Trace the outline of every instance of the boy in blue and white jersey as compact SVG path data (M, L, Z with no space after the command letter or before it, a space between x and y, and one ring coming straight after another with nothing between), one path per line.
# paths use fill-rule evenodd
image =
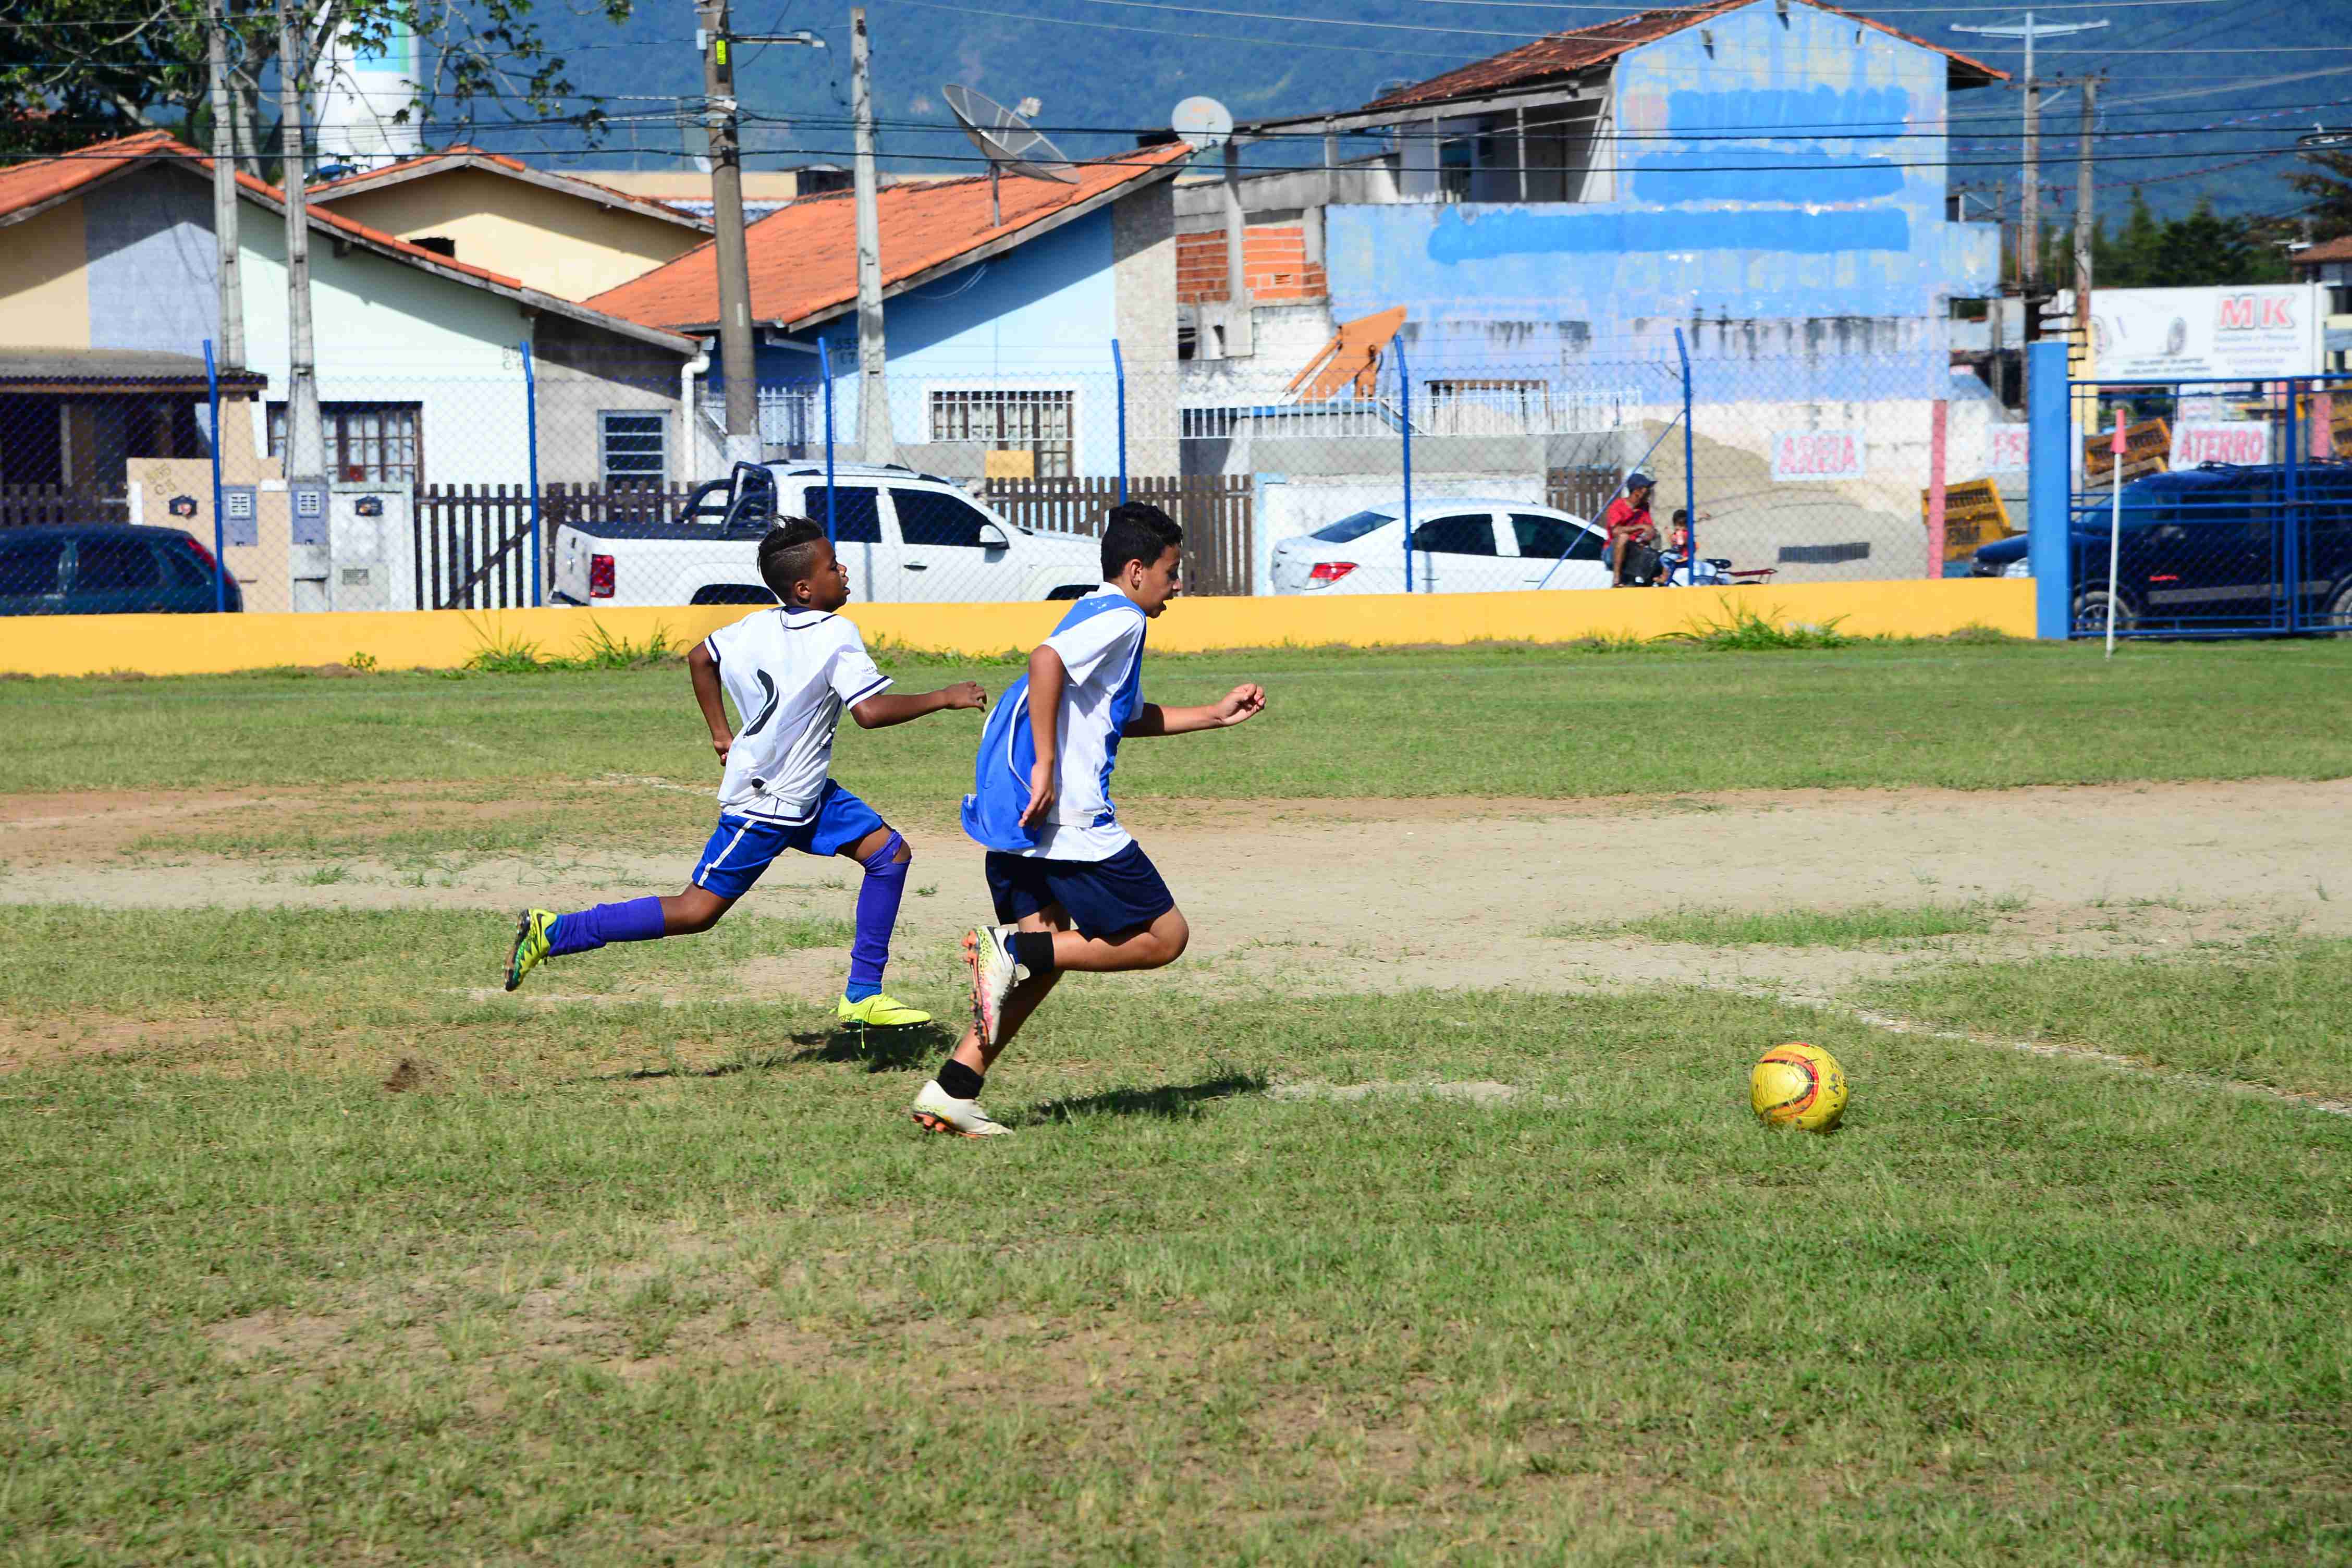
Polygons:
M1027 678L1010 689L984 729L972 793L963 799L964 829L988 850L985 868L999 925L967 932L963 947L973 974L974 1024L910 1108L914 1120L928 1130L977 1137L1008 1132L977 1104L989 1067L1066 970L1101 972L1158 968L1181 956L1190 927L1150 860L1118 821L1108 790L1122 739L1231 727L1264 710L1265 690L1255 684L1239 685L1215 704L1166 709L1141 700L1141 666L1146 626L1179 591L1181 529L1158 507L1125 503L1108 514L1102 538L1103 587L1074 603L1053 635L1030 655Z
M911 858L907 843L869 805L829 778L830 759L838 720L845 708L863 729L896 725L941 710L985 708L985 692L970 680L921 695L892 695L852 623L835 613L849 599L848 578L821 527L804 519L783 519L758 548L760 574L782 602L713 633L688 658L694 693L723 765L719 823L682 893L673 897L646 897L561 915L541 909L523 911L508 964L505 987L511 992L541 961L606 945L709 930L783 850L854 858L866 871L857 900L849 978L835 1013L843 1023L898 1027L929 1022L929 1016L883 994L881 981ZM729 728L721 690L742 720L740 732Z

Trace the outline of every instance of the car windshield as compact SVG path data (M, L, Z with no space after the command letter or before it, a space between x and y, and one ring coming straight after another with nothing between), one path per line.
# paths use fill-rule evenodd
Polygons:
M1395 519L1391 515L1365 510L1335 521L1314 532L1311 537L1318 541L1334 543L1346 543L1360 538Z

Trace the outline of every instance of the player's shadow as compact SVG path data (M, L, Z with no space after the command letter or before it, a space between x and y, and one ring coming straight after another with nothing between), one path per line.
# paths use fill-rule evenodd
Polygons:
M1028 1108L1020 1119L1031 1124L1069 1121L1095 1115L1144 1116L1170 1120L1188 1120L1200 1118L1203 1102L1264 1092L1270 1081L1260 1074L1229 1074L1187 1085L1171 1085L1148 1089L1123 1089L1044 1102Z
M911 1070L940 1059L956 1043L956 1036L938 1024L887 1028L848 1027L796 1034L790 1039L799 1049L781 1060L793 1063L822 1061L860 1063L871 1073Z
M794 1051L773 1050L707 1066L642 1068L593 1077L586 1081L622 1082L670 1079L713 1079L815 1061L862 1063L872 1073L909 1070L940 1059L955 1042L955 1036L937 1025L896 1028L852 1028L810 1031L787 1037Z

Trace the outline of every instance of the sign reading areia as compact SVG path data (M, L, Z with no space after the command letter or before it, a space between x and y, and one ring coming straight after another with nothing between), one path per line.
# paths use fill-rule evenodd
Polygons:
M2288 284L2168 289L2101 289L2094 292L2092 310L2096 345L2095 375L2100 380L2307 375L2321 371L2324 320L2317 284Z
M1808 430L1774 433L1771 438L1771 477L1776 482L1849 479L1864 478L1865 436L1861 430Z

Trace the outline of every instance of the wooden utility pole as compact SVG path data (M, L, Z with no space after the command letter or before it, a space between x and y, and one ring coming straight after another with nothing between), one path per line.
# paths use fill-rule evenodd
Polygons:
M708 143L713 197L714 247L718 289L721 371L725 395L726 458L729 464L758 461L761 455L757 422L757 373L741 189L740 146L736 130L738 110L727 0L702 0L698 7L698 42L704 55Z
M288 481L324 482L326 466L317 380L310 273L302 93L307 39L303 20L291 0L278 0L281 121L282 186L289 297L289 342L283 473Z
M851 12L854 139L854 171L859 370L859 427L862 461L873 464L892 463L896 457L888 385L878 226L878 195L871 93L869 40L866 10L859 6Z
M2093 142L2097 76L2085 74L2080 84L2081 95L2076 206L2074 229L2074 321L2080 333L2084 363L2089 363L2095 349L2092 324L2092 299L2094 281L2094 168Z
M246 356L238 228L239 212L236 182L236 149L228 68L223 0L208 0L206 26L212 165L213 226L215 237L217 359L223 367L243 368Z

